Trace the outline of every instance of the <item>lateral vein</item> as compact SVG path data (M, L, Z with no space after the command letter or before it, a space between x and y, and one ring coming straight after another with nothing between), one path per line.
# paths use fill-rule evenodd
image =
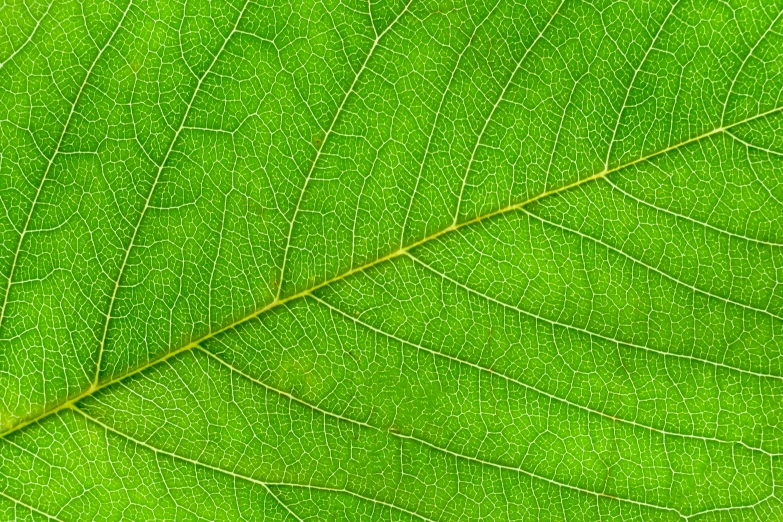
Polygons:
M400 256L419 246L434 240L446 234L519 209L540 200L596 180L604 178L610 174L650 160L725 131L731 128L783 111L781 106L723 127L717 128L674 145L609 169L599 172L566 185L546 191L526 200L487 213L445 228L386 255L360 266L351 269L337 276L287 297L277 298L249 314L223 327L213 331L185 345L102 383L100 382L60 404L19 423L0 434L0 438L19 430L65 408L70 407L82 399L91 395L96 391L143 371L178 354L191 349L203 342L235 328L253 319L270 310L302 297L309 295L322 288L366 270L372 267Z

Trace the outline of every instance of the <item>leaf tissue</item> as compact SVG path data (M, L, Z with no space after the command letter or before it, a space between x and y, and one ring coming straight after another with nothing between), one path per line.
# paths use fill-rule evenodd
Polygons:
M762 0L9 0L0 4L0 520L537 521L783 521L783 1Z

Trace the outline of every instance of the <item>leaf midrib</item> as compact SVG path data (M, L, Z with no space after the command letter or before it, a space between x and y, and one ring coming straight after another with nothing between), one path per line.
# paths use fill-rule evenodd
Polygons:
M97 391L143 371L157 364L196 347L205 341L237 327L273 309L302 297L375 266L398 257L421 245L431 242L447 234L498 216L516 211L541 199L561 193L593 181L601 179L611 174L647 161L739 126L783 111L781 106L709 131L676 144L633 160L599 172L566 185L543 192L526 200L500 208L443 229L388 254L289 296L275 299L262 307L221 328L215 330L187 344L113 378L109 380L95 383L83 392L63 402L13 426L0 434L0 438L19 430L65 408L69 407Z

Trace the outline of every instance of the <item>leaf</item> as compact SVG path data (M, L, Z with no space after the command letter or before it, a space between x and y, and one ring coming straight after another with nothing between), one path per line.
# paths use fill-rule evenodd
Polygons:
M0 519L534 520L783 520L783 2L643 2L391 0L371 1L194 0L184 3L136 0L39 2L13 0L0 8Z

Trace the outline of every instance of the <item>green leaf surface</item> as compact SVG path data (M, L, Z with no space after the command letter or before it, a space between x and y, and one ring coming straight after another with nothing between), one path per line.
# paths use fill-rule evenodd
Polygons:
M783 521L783 2L766 0L589 1L571 0L211 0L11 0L0 5L0 520L340 520Z

